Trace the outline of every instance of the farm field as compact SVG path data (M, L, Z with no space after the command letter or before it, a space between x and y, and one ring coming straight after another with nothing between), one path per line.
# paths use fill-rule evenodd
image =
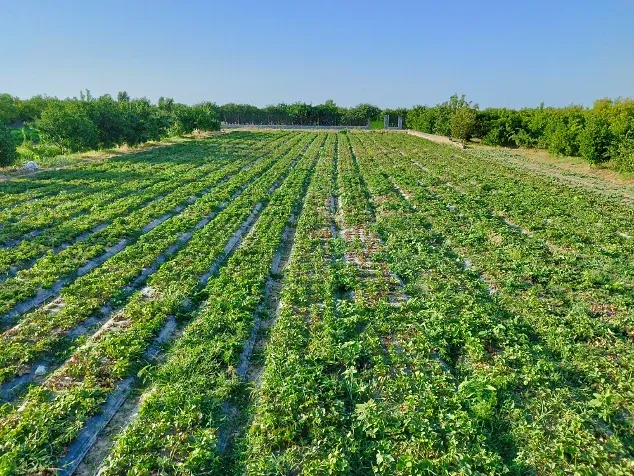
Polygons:
M371 132L236 132L0 182L0 474L394 474L489 473L532 474L634 474L634 206L630 196L573 178L537 173L498 152L461 150L404 134Z

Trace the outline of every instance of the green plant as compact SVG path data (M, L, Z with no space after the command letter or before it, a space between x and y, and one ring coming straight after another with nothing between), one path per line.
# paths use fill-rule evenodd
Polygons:
M11 133L6 127L0 125L0 166L4 166L9 165L15 160L16 156L16 147L15 142Z
M612 144L609 154L616 169L621 172L634 172L634 137L629 137L629 136L617 144ZM630 135L634 136L634 133Z
M65 103L54 103L44 110L40 119L36 121L36 126L45 142L49 142L57 145L64 150L74 151L78 151L97 148L99 139L97 129L87 114L85 108L78 102L74 101L70 101Z
M590 113L586 120L586 125L581 133L580 140L580 149L581 155L591 163L596 164L609 160L609 151L612 139L608 121L603 115L596 113Z
M476 125L476 111L466 106L464 106L457 109L454 113L451 119L451 134L452 138L459 140L464 144L468 140L471 138Z

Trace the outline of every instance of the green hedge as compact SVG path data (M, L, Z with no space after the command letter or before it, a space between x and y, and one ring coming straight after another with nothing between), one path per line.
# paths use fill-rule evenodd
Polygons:
M499 146L542 148L555 155L581 156L591 163L596 164L611 160L617 169L624 171L634 171L633 159L634 151L634 99L603 99L595 102L592 108L573 106L562 108L548 108L543 106L518 110L502 108L491 108L482 110L454 94L449 101L433 107L417 106L407 112L407 127L424 132L448 136L451 135L451 119L461 108L468 107L476 112L476 120L470 135L481 139L484 144Z

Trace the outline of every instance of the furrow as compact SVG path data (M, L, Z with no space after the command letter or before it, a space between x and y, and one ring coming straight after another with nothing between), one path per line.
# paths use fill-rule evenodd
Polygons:
M81 465L83 458L98 441L97 447L91 455L89 460L100 463L111 445L111 437L105 434L99 435L116 413L118 425L122 429L138 412L140 401L137 397L122 409L123 404L130 394L134 380L130 377L120 384L121 388L117 387L116 393L106 405L106 409L102 414L107 413L107 418L92 417L98 420L99 424L82 431L81 442L73 443L77 449L62 458L59 465L65 468L66 474L70 474ZM250 234L254 228L266 205L259 201L248 216L230 238L221 253L203 276L199 280L199 288L204 288L208 282L219 270ZM267 195L272 193L283 184L286 172L268 188ZM289 166L289 171L295 167L301 157L297 157Z
M283 216L290 216L301 192L302 186L314 164L314 160L304 157L276 191L264 193L271 198L252 230L245 238L242 245L213 279L210 279L205 290L207 301L198 314L187 327L181 337L170 351L165 363L159 368L157 377L151 390L146 393L137 416L123 432L122 436L138 432L144 425L148 405L162 407L162 400L171 394L188 388L186 399L196 401L204 394L209 394L209 399L205 398L203 412L211 411L209 418L213 418L213 426L219 425L221 416L211 409L223 410L223 402L231 402L234 398L222 398L226 391L233 393L229 385L233 374L237 380L241 381L236 372L240 356L251 333L255 311L263 299L262 294L287 221ZM183 382L170 381L181 366L188 369L191 358L202 360L198 363L211 372L202 374L189 374ZM137 456L144 458L162 449L153 445L158 434L146 435L142 437L150 445L140 454L124 458L121 463L130 469L138 461ZM134 447L125 449L120 446L126 439L119 438L110 456L101 468L107 474L113 471L113 465L119 465L119 460L112 456L123 451L137 451ZM162 460L166 467L174 468L181 456L190 452L184 447L180 449L170 450L170 457ZM208 440L201 440L201 451L210 451L220 455L216 442L210 448ZM211 430L191 428L192 444L197 445L199 435ZM238 319L241 323L235 330L228 323ZM191 422L207 426L208 418ZM167 417L166 425L172 426L172 417ZM189 411L191 407L187 403L182 411ZM244 273L248 274L242 279L234 278ZM176 446L187 442L173 441ZM227 369L229 354L232 363ZM162 464L157 458L154 464ZM197 382L192 388L188 386ZM215 389L216 384L222 387Z
M194 232L203 228L232 202L245 191L247 187L255 181L273 165L274 161L269 161L255 176L251 177L232 194L231 199L214 206L210 205L204 205L208 208L211 206L214 210L201 218L196 224L192 226L192 231L181 233L175 241L166 250L159 254L152 264L142 269L139 275L122 289L123 295L129 295L143 284L149 276L153 275L166 260L174 255L194 236ZM42 368L45 364L41 359L31 366L30 372L4 384L0 391L0 395L13 395L32 380L42 380L42 375L49 372L51 365L46 362L45 372ZM114 301L100 308L99 315L94 315L72 329L65 331L66 337L66 342L71 342L79 336L84 334L104 320L114 312ZM55 312L65 306L62 299L58 299L50 305L50 312ZM225 254L229 253L239 238L240 230L238 230L225 249ZM254 212L248 221L255 219L262 206L262 203L256 205ZM14 336L22 323L17 324L11 332ZM200 281L206 281L211 273L202 277ZM253 162L241 170L243 171L252 166ZM223 183L227 181L228 177L223 180ZM295 167L293 162L290 167ZM56 332L63 330L59 328Z
M120 252L127 246L137 240L133 238L129 239L125 238L115 245L108 248L102 255L87 261L87 262L76 270L76 272L64 278L60 278L48 289L40 289L34 298L18 304L13 308L0 317L0 326L5 326L18 316L33 309L48 300L57 296L63 287L73 282L79 277L89 272ZM174 207L171 211L163 214L141 228L140 235L146 234L171 218L182 212L187 206L192 204L229 180L234 174L230 174L213 186L206 189L189 198L183 203Z

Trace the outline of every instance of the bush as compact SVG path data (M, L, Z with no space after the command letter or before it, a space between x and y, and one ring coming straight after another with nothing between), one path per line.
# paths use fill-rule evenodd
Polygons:
M435 127L436 117L436 109L425 106L416 106L407 114L407 127L416 130L427 133L433 133Z
M626 137L626 139L617 144L613 144L610 151L610 155L613 161L615 169L621 172L634 172L634 137Z
M574 155L575 144L574 139L567 126L562 122L554 122L547 129L547 139L546 137L547 148L550 153L554 155L564 155L569 156Z
M592 113L588 115L585 128L580 135L580 154L592 164L597 164L608 160L611 143L611 135L608 121L601 115L596 113Z
M548 149L551 154L558 155L576 156L579 154L580 142L580 134L584 128L585 116L586 112L580 106L572 106L562 109L549 109L544 111L545 117L543 133L538 142L539 146Z
M104 148L109 148L124 142L125 132L127 128L127 118L121 106L108 95L105 95L96 100L89 103L88 110L88 115L95 126L98 137L99 147Z
M41 134L43 140L59 146L64 150L73 151L78 151L97 148L99 140L97 131L95 126L80 103L76 101L69 101L67 102L51 104L50 107L43 111L40 119L36 121L36 125Z
M477 113L474 133L481 137L483 144L497 146L510 146L517 145L515 138L518 133L521 132L522 124L521 119L517 111L501 108L503 109L488 109Z
M9 130L5 126L0 126L0 166L6 166L12 164L16 157L16 146L13 138Z
M468 107L464 106L456 110L453 114L451 120L451 134L452 138L460 140L463 144L470 139L476 124L476 111Z
M19 119L19 111L17 105L17 98L12 97L8 94L0 94L0 126L11 124Z
M18 155L22 161L32 160L37 162L44 158L52 158L63 154L63 150L59 146L52 144L46 144L42 143L36 144L32 142L24 142L17 150Z
M196 129L203 131L216 131L220 130L220 121L218 116L211 103L202 103L204 104L197 105L192 108L194 112Z

